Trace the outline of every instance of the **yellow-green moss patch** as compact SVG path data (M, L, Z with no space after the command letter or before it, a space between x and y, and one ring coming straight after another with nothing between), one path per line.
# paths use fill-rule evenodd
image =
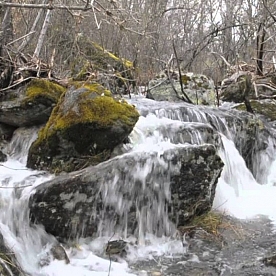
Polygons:
M110 52L106 50L102 47L96 43L94 42L92 42L93 46L97 49L101 51L106 55L115 61L122 62L123 65L127 68L133 68L133 63L130 61L126 59L117 57L117 56Z
M78 99L77 108L77 112L72 110L64 114L60 109L60 106L64 100L64 94L60 99L60 101L54 109L50 118L45 127L40 131L39 138L43 139L50 135L56 131L60 131L77 124L87 124L92 123L104 128L108 127L118 120L121 120L124 124L133 125L133 119L138 120L139 114L134 107L123 100L115 100L111 95L110 91L105 89L104 87L96 83L93 84L89 84L82 86L87 90L82 92L80 98Z
M60 96L67 90L65 88L48 80L40 79L33 79L28 85L26 91L26 97L24 101L27 102L36 102L38 99L45 98L55 103L59 101Z

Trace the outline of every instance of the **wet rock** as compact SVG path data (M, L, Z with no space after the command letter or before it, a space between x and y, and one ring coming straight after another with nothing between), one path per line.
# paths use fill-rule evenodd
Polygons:
M108 255L118 255L122 256L126 254L126 252L127 242L126 242L123 240L115 240L113 241L109 241L106 246L105 253Z
M36 79L31 81L28 85L20 88L12 93L13 97L6 100L1 101L0 106L0 122L14 127L29 126L37 125L41 124L46 123L51 113L54 106L65 89L59 85L53 83L47 80L42 80Z
M216 130L233 140L236 147L245 161L247 166L259 183L265 183L268 173L269 165L274 159L270 152L272 148L276 146L275 142L276 134L275 128L276 126L275 122L268 122L264 117L259 115L237 110L230 107L213 108L205 106L195 106L184 103L174 103L172 108L172 103L155 102L154 105L145 102L146 108L141 108L139 111L141 115L146 117L149 113L158 114L159 117L164 117L172 119L180 120L184 122L190 122L190 125L195 125L189 132L193 135L192 141L195 141L196 133L202 137L206 137L202 140L198 139L199 144L206 139L211 143L215 145L219 141L216 137ZM168 134L172 133L176 136L167 136L174 141L179 141L187 139L189 143L189 136L183 139L181 131L174 130L172 125L172 131ZM213 130L214 135L212 140L212 133L205 127L203 127L204 124L210 126ZM182 133L187 133L187 128L183 124L184 132ZM265 157L265 162L259 162ZM204 128L207 132L204 134ZM133 99L133 104L136 104ZM199 123L198 127L195 126Z
M192 218L210 210L214 198L217 180L220 175L223 165L217 154L214 146L205 144L200 146L191 146L177 147L172 150L167 150L160 156L156 153L142 153L136 152L112 159L96 166L63 176L58 177L51 181L42 184L36 188L29 202L31 222L43 224L46 231L58 237L66 239L75 238L79 236L93 236L99 231L111 235L116 227L120 227L130 233L138 233L140 225L144 232L152 232L157 235L161 235L165 233L170 233L168 226L170 220L180 225L184 225ZM143 178L138 174L142 171L147 174ZM164 206L160 210L159 206Z
M240 220L227 216L223 216L221 223L221 227L218 233L214 233L213 239L202 235L202 230L198 230L193 238L188 241L188 245L187 252L182 255L177 255L167 258L154 256L154 260L137 261L134 265L135 270L142 269L147 270L149 276L151 271L159 271L162 266L162 275L167 276L184 276L182 275L197 276L201 275L204 276L258 276L262 275L269 276L276 276L276 271L274 266L264 265L265 256L276 256L271 252L275 252L276 247L275 238L276 234L273 226L270 221L265 218L257 218L253 220ZM222 237L223 243L215 237L219 233Z
M61 244L56 244L58 245L54 245L51 249L51 252L53 256L54 259L59 260L64 260L67 265L68 263L69 265L70 261L66 252L64 248Z
M271 266L276 267L276 255L271 255L273 256L266 257L262 259L263 263L268 266Z
M58 104L55 108L47 124L39 133L38 138L32 145L29 151L27 166L36 169L49 170L56 173L63 171L68 172L80 169L88 166L97 164L108 159L113 148L125 140L132 130L139 117L139 114L134 107L123 100L112 97L111 92L97 83L83 85L85 86L78 89L74 86L65 93Z
M1 151L0 152L0 162L5 162L7 160L7 156Z
M7 140L7 141L11 139L14 131L15 129L16 128L2 123L0 123L0 141L3 140Z

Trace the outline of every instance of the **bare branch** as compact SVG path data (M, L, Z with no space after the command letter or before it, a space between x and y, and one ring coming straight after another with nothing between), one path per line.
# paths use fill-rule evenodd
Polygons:
M42 4L33 4L15 3L5 2L1 1L0 3L0 7L15 7L22 8L41 9L51 9L74 10L80 10L84 11L92 9L92 7L86 7L86 5L81 7L82 6L72 6L60 5Z

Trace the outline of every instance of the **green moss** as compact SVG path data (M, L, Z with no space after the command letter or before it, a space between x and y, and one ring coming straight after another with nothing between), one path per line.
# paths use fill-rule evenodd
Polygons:
M49 100L54 103L57 103L60 97L66 90L65 88L59 85L54 83L47 80L39 79L34 79L28 84L26 92L26 97L24 101L25 103L34 102L40 101L44 99Z
M191 82L191 78L187 75L182 75L181 78L182 83L186 85L187 85L190 80Z
M74 80L78 81L82 81L86 79L87 77L87 72L89 72L90 68L90 63L87 61L86 61L80 71L77 74L75 78L74 76Z
M39 134L39 138L36 142L41 143L40 139L44 139L57 131L61 131L78 124L82 124L93 123L104 128L106 128L113 124L117 120L122 120L125 124L132 125L133 123L130 118L138 118L139 114L134 107L123 100L118 101L111 97L111 92L95 82L94 84L89 84L82 86L87 89L81 95L81 97L78 101L78 112L71 110L64 115L60 110L60 103L63 102L64 94L60 99L60 101L54 109L50 118L46 125Z
M133 68L133 63L131 61L121 58L118 57L112 53L106 50L102 47L96 43L94 42L92 42L93 46L97 49L101 51L107 56L116 61L121 62L122 62L122 63L125 67L129 69L129 68Z
M102 86L99 84L95 82L90 82L76 81L72 81L71 83L70 81L70 86L74 86L76 89L81 88L86 88L87 90L86 94L83 95L86 95L90 93L90 92L94 92L98 94L99 95L103 95L104 93L104 96L112 96L112 94L110 90L106 89Z
M252 107L254 112L261 114L273 121L276 120L276 105L272 103L266 102L262 102L254 100L252 100L250 101L251 107ZM241 104L235 107L235 108L242 111L246 111L246 109L245 104Z

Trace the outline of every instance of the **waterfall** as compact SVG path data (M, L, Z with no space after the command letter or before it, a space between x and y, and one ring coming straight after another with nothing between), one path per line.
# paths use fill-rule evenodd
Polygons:
M130 219L124 211L126 202L120 196L117 175L100 188L106 201L111 202L122 218L122 232L120 237L117 232L112 238L125 238L131 241L141 241L130 254L129 260L133 261L140 258L153 258L154 254L167 254L171 255L183 253L183 247L180 241L161 235L170 234L174 231L174 226L168 219L166 211L163 207L164 203L170 196L168 170L178 170L177 166L171 167L160 157L165 150L197 144L212 143L216 145L219 154L225 165L218 183L213 208L240 218L245 218L260 214L264 214L275 220L276 208L275 200L276 194L276 180L275 141L273 137L268 138L266 147L262 149L254 149L255 156L252 160L252 172L248 169L245 161L241 155L239 137L246 135L243 118L239 117L241 113L179 103L156 102L146 99L133 97L130 102L135 105L140 112L141 116L129 138L130 143L117 148L115 152L122 154L115 160L122 165L125 155L132 155L138 160L147 152L151 157L142 163L136 162L136 166L131 166L125 179L129 193L133 192L132 200L138 207L142 204L139 197L139 189L147 189L145 183L149 181L154 184L154 190L147 190L147 200L151 205L145 204L140 213L135 214L138 221L137 237L129 237L125 226ZM115 226L103 219L99 227L99 238L94 240L77 240L79 249L73 246L66 249L71 261L69 266L60 261L49 259L49 265L41 266L43 260L49 258L49 250L56 240L45 232L41 226L30 226L28 219L28 198L33 187L54 177L46 173L30 170L25 167L28 149L36 137L38 129L31 128L17 130L5 152L9 155L8 161L1 164L0 177L1 184L0 197L1 204L0 215L0 229L6 242L14 251L18 260L26 272L33 276L42 275L64 276L71 275L106 276L109 270L110 261L97 256L103 253L104 242L108 241L111 237L106 235ZM137 275L130 272L127 262L121 263L113 262L112 267L112 276L126 276ZM147 232L154 232L153 227L157 228L158 236L153 236ZM255 136L256 142L263 137ZM156 210L153 216L152 209Z

